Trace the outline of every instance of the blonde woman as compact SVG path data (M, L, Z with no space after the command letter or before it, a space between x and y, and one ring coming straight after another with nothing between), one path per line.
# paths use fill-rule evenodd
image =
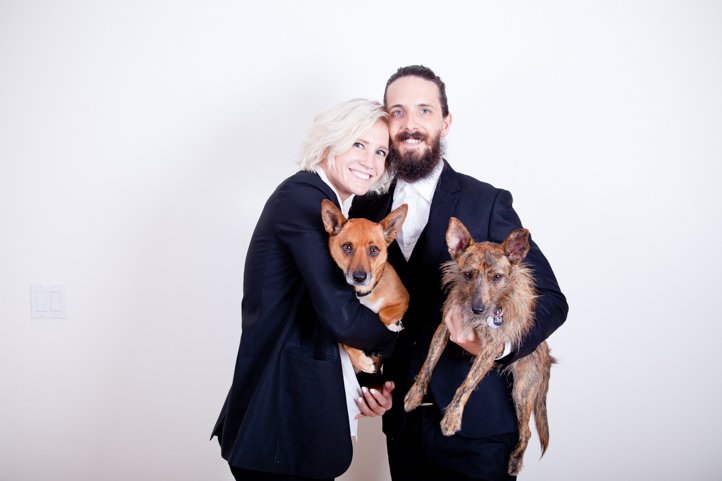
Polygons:
M391 407L392 382L378 390L357 390L353 376L345 376L339 342L369 351L383 351L395 340L395 335L386 329L372 311L360 305L328 251L328 238L321 220L321 200L330 199L347 214L353 196L370 190L383 191L388 187L389 177L386 171L389 141L387 116L379 102L354 98L317 115L302 148L299 172L282 182L268 200L254 231L246 257L242 311L242 334L232 386L213 432L219 439L222 453L237 480L287 480L332 479L346 471L352 458L351 438L356 417L381 415Z

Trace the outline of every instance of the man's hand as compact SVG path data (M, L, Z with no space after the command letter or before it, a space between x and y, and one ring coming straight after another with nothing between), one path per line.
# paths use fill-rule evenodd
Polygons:
M382 416L386 411L392 407L392 392L396 385L391 381L385 382L380 391L376 389L369 389L365 387L362 388L363 395L357 399L357 404L361 412L355 418Z
M463 324L463 318L459 306L452 306L447 312L443 320L449 332L450 340L458 345L471 354L475 356L479 354L481 350L481 342L474 330L469 328Z
M459 306L452 306L445 315L444 320L450 335L450 340L458 345L471 354L477 356L481 350L481 341L478 337L474 329L470 329L463 324L463 320ZM501 348L496 359L504 357L510 353L511 349L511 344L507 341Z

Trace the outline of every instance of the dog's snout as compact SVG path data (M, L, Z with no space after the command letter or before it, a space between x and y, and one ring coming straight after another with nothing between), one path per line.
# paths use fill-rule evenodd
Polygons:
M485 306L482 304L480 305L472 305L472 310L474 314L479 315L483 314L485 310Z
M363 271L354 271L352 275L352 277L355 282L360 283L364 282L367 278L367 273Z

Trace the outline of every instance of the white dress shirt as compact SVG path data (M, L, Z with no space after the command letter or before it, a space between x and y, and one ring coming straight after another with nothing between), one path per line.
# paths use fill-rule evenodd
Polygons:
M408 205L408 212L401 230L398 234L396 240L404 256L408 261L415 246L429 219L431 204L436 187L443 169L443 162L439 162L433 171L427 178L411 183L398 179L393 196L392 210L405 203Z
M349 356L345 349L339 343L339 351L341 362L349 423L350 430L352 438L357 438L358 430L358 419L355 417L361 412L356 402L358 398L362 396L361 387L358 381ZM327 177L323 169L319 167L320 168L316 171L319 176L334 192L338 199L343 215L347 218L355 194L351 194L343 203L338 193Z

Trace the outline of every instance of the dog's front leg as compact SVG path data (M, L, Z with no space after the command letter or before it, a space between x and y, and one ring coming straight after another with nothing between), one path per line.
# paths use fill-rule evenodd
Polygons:
M408 303L400 303L385 307L379 311L378 315L382 323L391 331L398 332L402 330L403 326L401 321L403 316L408 308Z
M451 402L447 407L443 418L441 422L441 431L446 436L451 436L461 429L462 420L464 408L467 402L469 397L480 381L492 367L499 348L486 345L475 359L470 370L461 386L458 388Z
M342 344L343 347L349 355L353 368L356 373L363 372L371 374L375 373L377 369L376 363L373 358L366 355L362 350L348 346L349 345Z
M441 322L432 339L427 357L414 383L405 397L404 402L404 408L407 413L420 405L427 390L432 372L438 361L449 339L449 333L445 323Z

